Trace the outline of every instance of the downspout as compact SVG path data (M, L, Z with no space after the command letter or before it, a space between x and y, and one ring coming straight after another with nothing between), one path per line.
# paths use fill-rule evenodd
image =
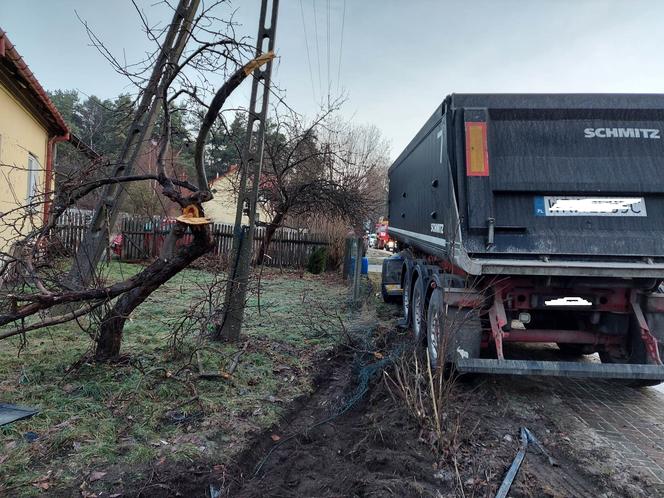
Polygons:
M44 186L45 197L44 208L44 216L43 221L45 225L48 221L48 218L52 201L51 196L53 190L52 186L53 180L53 164L55 148L57 142L65 141L69 141L69 131L65 135L57 135L49 138L47 145Z

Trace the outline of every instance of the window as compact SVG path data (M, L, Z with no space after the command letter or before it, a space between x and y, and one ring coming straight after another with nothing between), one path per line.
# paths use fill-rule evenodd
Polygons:
M29 153L28 158L28 168L27 191L27 200L28 204L32 204L37 193L37 185L40 168L39 162L35 156Z

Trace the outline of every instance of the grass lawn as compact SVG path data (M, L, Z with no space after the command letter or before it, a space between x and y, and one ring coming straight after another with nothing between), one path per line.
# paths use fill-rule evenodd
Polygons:
M174 351L171 331L191 305L201 300L214 277L205 271L185 270L160 289L132 315L125 328L122 362L111 366L84 361L93 341L80 327L72 323L28 333L26 345L18 337L0 342L0 401L39 408L39 415L0 428L0 495L29 495L81 481L100 481L110 465L130 466L141 472L141 464L202 460L224 465L251 435L275 423L286 404L294 398L310 391L317 358L341 340L341 320L345 320L346 288L334 277L292 272L265 271L262 280L259 311L256 294L249 299L246 324L240 343L231 345L209 341L199 332L180 337ZM121 279L141 270L140 266L113 262L106 269L109 280ZM198 357L205 370L226 375L209 381L198 378ZM225 373L246 344L232 375Z

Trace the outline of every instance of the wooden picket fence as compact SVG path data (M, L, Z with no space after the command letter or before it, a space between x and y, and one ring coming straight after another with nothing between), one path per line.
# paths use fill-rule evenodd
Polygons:
M120 223L122 242L119 258L124 261L142 261L158 257L167 235L174 223L173 219L136 217L124 217ZM310 254L315 248L328 245L328 240L324 235L289 229L278 229L273 238L264 261L265 266L301 268L307 265ZM61 248L72 254L77 250L91 218L90 213L65 213L54 232ZM230 257L233 237L233 224L213 224L212 231L214 244L213 255L222 259ZM261 243L265 236L265 227L256 227L252 251L254 262L257 258ZM188 244L191 240L191 235L187 234L177 243Z
M68 210L62 214L52 232L56 243L59 249L64 251L70 254L74 254L78 248L83 238L85 232L92 218L92 211L76 211Z
M173 224L173 220L154 218L141 218L134 217L122 219L122 244L121 259L127 261L136 261L150 259L158 256L166 238ZM310 255L315 248L325 246L329 243L325 236L289 229L278 229L272 240L264 262L265 266L288 267L300 268L306 266ZM222 258L229 257L232 249L233 233L233 225L215 223L212 227L212 232L214 247L211 255ZM266 227L256 227L252 250L252 262L256 260L266 231ZM186 244L190 243L192 235L188 234L179 240L178 244Z

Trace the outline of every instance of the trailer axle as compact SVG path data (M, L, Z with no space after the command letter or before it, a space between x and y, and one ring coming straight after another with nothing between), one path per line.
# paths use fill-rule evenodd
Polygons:
M579 344L602 345L617 345L624 342L624 336L601 334L587 331L569 330L557 330L537 329L521 330L513 329L508 332L503 332L502 337L502 342L523 342L552 343Z

